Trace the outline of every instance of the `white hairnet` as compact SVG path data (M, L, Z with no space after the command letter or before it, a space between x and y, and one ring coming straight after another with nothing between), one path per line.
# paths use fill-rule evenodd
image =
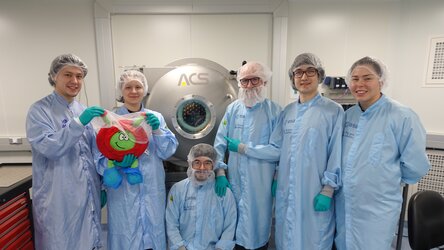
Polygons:
M188 162L190 162L194 161L195 158L203 156L209 158L215 163L217 159L217 154L215 150L211 145L203 143L200 143L195 145L191 148L187 158L188 158Z
M368 69L373 72L373 73L379 77L379 81L381 85L381 87L383 87L387 86L388 70L386 66L379 60L378 59L367 56L356 61L350 68L347 74L346 79L346 83L349 84L350 82L352 73L354 69L358 66L362 66L364 65L369 66Z
M72 54L62 54L57 57L52 61L48 75L48 80L51 85L52 86L56 85L55 84L54 80L53 80L61 69L66 66L73 66L78 67L82 70L84 78L87 75L88 71L87 65L77 56Z
M131 81L135 80L141 83L143 87L144 91L143 95L145 96L148 92L148 87L147 80L144 74L137 70L128 70L123 72L120 76L120 78L117 83L117 92L116 90L117 96L117 101L122 102L124 102L122 93L122 89L123 89L125 84Z
M247 78L258 77L265 83L269 82L271 78L272 74L271 70L265 65L259 62L257 62L251 61L253 62L248 62L239 68L237 74L237 79L238 83L241 79Z
M311 65L317 69L318 73L319 83L320 83L324 80L325 76L325 71L321 61L317 56L311 53L302 53L296 57L288 72L289 77L290 77L292 88L296 90L293 81L293 74L296 69L297 68L302 65Z

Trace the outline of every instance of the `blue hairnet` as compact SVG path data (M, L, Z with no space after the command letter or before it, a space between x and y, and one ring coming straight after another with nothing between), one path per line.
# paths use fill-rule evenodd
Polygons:
M384 63L383 63L378 59L367 56L356 61L350 68L347 74L346 79L346 83L349 84L351 79L351 75L354 69L358 66L362 66L364 65L369 66L368 69L373 72L373 73L379 77L379 81L381 85L381 87L383 87L387 86L388 70Z
M135 80L141 83L143 87L144 92L143 95L145 96L148 92L148 87L147 80L144 74L137 70L127 70L120 75L120 78L117 83L117 101L122 102L123 102L122 90L125 84L131 81Z
M293 73L296 69L297 68L302 65L311 65L315 67L317 69L318 73L319 83L320 83L324 80L325 76L325 71L322 64L321 60L315 55L311 53L302 53L295 58L293 63L288 72L288 74L290 78L293 90L295 87L293 83Z
M50 69L48 75L48 80L51 85L54 86L55 84L54 80L53 80L61 69L66 66L72 66L79 67L82 71L84 75L83 74L84 78L87 75L88 71L87 65L77 56L72 54L62 54L54 59L51 64Z
M189 153L188 156L188 162L190 162L194 161L195 158L203 156L209 158L215 163L217 159L217 153L215 149L211 145L203 143L199 143L201 144L197 144L191 148Z
M248 62L241 67L239 69L237 73L237 81L239 82L241 79L255 77L259 77L265 83L269 82L271 78L272 74L271 70L265 65L259 62L258 62L250 61L252 62Z

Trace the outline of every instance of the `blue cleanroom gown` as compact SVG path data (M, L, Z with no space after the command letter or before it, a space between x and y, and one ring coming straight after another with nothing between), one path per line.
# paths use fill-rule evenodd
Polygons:
M32 190L35 248L39 250L64 249L91 249L102 246L101 238L100 203L100 178L96 171L96 160L100 156L95 143L94 129L89 125L84 126L72 118L79 116L84 111L85 107L76 101L69 103L61 96L54 92L35 103L29 109L26 124L27 138L31 145L33 162L32 169L33 186Z
M343 155L342 160L343 186L336 196L337 230L336 245L339 250L367 249L390 250L399 217L402 202L401 183L413 184L426 174L429 168L429 162L425 152L426 144L426 133L417 115L410 109L383 95L379 100L363 112L358 104L346 111L343 138Z
M166 250L166 239L164 217L165 219L165 201L166 197L165 176L163 161L173 155L177 149L178 143L174 135L167 127L164 118L160 113L147 109L141 109L145 112L153 113L159 119L160 123L159 129L163 132L149 135L149 145L146 151L138 158L139 164L139 168L143 177L143 183L132 185L128 183L124 173L121 172L123 178L121 185L116 189L107 187L108 237L107 245L109 250L134 249L143 249ZM123 106L114 111L116 114L123 115L130 112ZM103 174L106 164L101 166L100 173Z
M227 147L227 142L224 135L234 139L238 139L249 147L253 147L256 145L267 145L272 132L277 122L281 109L279 105L267 99L248 109L241 101L237 100L229 105L221 122L216 135L214 146L218 154L219 167L228 169L228 179L232 187L232 190L236 199L238 212L238 222L236 232L236 244L240 245L248 249L253 249L261 247L268 242L271 230L272 210L272 204L271 187L276 165L276 160L272 161L261 160L261 157L257 155L240 154L235 152L229 152L228 167L223 161Z
M341 183L341 141L344 113L342 107L329 99L322 97L318 94L311 100L305 103L294 102L288 105L282 113L277 127L270 140L272 145L276 145L281 151L278 173L275 214L276 220L276 248L280 250L295 249L325 250L331 248L333 243L335 222L334 215L334 203L328 211L318 212L314 211L314 198L321 190L324 185L328 185L337 190Z
M214 189L214 180L199 186L194 185L188 178L173 185L168 196L166 213L166 217L167 232L170 250L175 250L184 245L187 250L207 250L214 249L231 250L235 246L234 238L236 223L236 205L234 197L229 189L224 197L218 197Z

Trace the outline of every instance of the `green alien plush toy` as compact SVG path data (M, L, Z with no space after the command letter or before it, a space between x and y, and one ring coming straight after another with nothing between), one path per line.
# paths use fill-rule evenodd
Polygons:
M138 157L143 154L149 144L147 134L145 130L142 126L139 126L145 118L145 114L141 113L140 116L134 119L118 119L111 124L107 110L103 116L102 115L103 120L108 126L103 127L98 131L96 139L97 145L101 153L108 158L108 163L103 175L103 179L104 185L114 188L118 188L122 181L122 177L119 171L120 168L126 176L128 183L132 185L141 183L143 180L138 163Z

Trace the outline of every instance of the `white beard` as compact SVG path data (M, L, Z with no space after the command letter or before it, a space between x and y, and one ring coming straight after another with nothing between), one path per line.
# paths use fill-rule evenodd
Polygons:
M264 92L262 91L263 87L264 86L259 86L251 89L241 88L240 87L238 95L238 99L242 102L248 107L252 107L258 103L259 103L265 100Z
M191 167L188 167L187 172L187 176L194 186L200 186L204 185L209 182L212 182L215 178L215 174L213 170L195 170ZM202 181L197 180L195 176L195 174L197 171L201 171L206 173L208 174L208 178L206 180Z

